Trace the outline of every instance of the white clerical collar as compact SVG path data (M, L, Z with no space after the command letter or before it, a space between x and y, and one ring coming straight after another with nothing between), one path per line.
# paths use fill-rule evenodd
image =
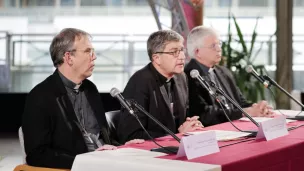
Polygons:
M73 89L76 90L78 90L82 83L78 84L77 86L77 83Z
M214 71L214 67L210 68L209 68L208 72L210 73L210 72Z

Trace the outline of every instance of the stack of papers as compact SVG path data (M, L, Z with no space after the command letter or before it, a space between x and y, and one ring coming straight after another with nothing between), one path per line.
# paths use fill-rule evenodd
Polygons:
M296 115L300 116L304 116L304 111L289 110L275 110L274 112L278 114L282 114L286 116L296 116Z
M251 134L252 133L248 133L236 131L217 130L208 130L207 132L210 131L215 131L216 135L217 142L218 141L225 141L236 140L247 136ZM201 133L205 132L207 131L198 131L196 132L188 132L184 133L185 136L190 135L200 134Z
M264 117L252 117L255 121L259 123L269 120L273 119L274 118ZM246 117L244 117L238 120L242 121L247 121L252 122ZM294 122L297 120L286 119L286 123Z

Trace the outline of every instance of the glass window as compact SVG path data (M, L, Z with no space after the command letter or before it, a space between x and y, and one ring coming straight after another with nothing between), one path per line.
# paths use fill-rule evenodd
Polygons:
M0 3L2 4L6 7L15 7L16 5L16 1L14 0L1 0L4 1Z
M220 7L230 7L232 3L232 0L219 0L218 2Z
M81 4L79 5L84 6L104 6L108 4L107 1L108 0L81 0Z
M148 1L146 0L128 0L127 3L129 5L139 6L143 6L148 5Z
M252 7L260 7L267 6L268 4L268 0L239 0L239 6Z
M214 0L205 0L204 2L204 6L206 7L210 7L214 4L213 3L212 1Z
M61 0L61 4L59 5L64 6L74 6L75 4L75 0Z
M304 0L294 0L294 4L292 4L296 7L300 6L304 6Z
M22 2L22 5L27 6L54 6L55 2L54 1L56 0L23 0L26 2Z
M122 0L112 0L112 5L115 6L121 6L123 4Z
M276 0L269 0L268 4L270 8L271 7L276 7Z

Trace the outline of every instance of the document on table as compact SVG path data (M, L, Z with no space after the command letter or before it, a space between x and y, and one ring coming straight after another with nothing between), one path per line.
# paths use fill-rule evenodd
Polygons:
M234 131L218 130L209 130L211 131L215 131L216 135L217 142L218 141L226 141L238 139L249 135L252 133L247 133L238 131ZM199 134L207 131L198 131L196 132L188 132L183 135L190 135Z
M252 117L255 121L259 123L269 120L270 120L274 118L264 117ZM243 118L238 119L241 121L247 121L251 122L247 117L243 117ZM286 123L294 122L297 120L286 119Z
M296 115L300 116L304 116L304 111L289 110L285 110L281 109L283 110L275 110L274 112L278 114L282 114L288 116L296 116Z

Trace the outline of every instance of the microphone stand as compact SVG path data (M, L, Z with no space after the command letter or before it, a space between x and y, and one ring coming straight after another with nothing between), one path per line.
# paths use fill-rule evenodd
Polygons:
M304 106L304 105L296 99L289 93L278 84L273 79L266 75L264 75L263 78L268 81L269 81L269 85L273 85L275 86L282 92L294 101L299 105L301 106L303 112ZM296 115L297 116L293 116L286 118L289 119L300 120L304 120L304 116L300 116Z
M212 85L216 90L215 94L209 87L210 87L208 83L199 75L194 74L192 78L196 78L199 82L209 93L221 106L226 106L227 109L230 109L217 97L219 93L220 94L222 95L232 103L241 111L258 127L259 127L259 124L248 114L233 100L227 95L221 89L216 86L214 82L210 81L210 82ZM257 131L243 131L238 128L233 124L229 118L229 116L224 112L224 113L230 123L238 130L242 132L247 132L252 133L248 136L251 137L255 136L257 135Z
M152 120L158 125L166 132L173 137L176 141L180 143L181 140L170 130L155 118L149 113L141 106L134 100L129 100L129 101L133 107L134 107L139 111L144 114ZM176 153L178 152L178 148L180 147L172 146L168 146L164 148L170 149L170 151L172 151ZM162 148L153 148L155 149L151 149L151 151L154 151L167 153L167 151L166 151ZM137 112L135 109L135 113Z
M232 99L222 90L218 87L216 86L214 82L210 81L212 88L213 86L216 90L216 93L218 93L225 97L225 98L241 111L246 117L258 127L259 127L259 124L246 112L242 109L243 108L239 106L239 104ZM253 134L250 136L256 136L257 132L258 131L243 131L245 132L249 132Z
M218 99L216 94L211 90L205 81L201 76L197 76L196 78L200 83L208 92L214 99L216 99L217 102L221 104L221 105L226 107L226 109L230 109L228 108L227 107L225 104L224 105L222 101Z

